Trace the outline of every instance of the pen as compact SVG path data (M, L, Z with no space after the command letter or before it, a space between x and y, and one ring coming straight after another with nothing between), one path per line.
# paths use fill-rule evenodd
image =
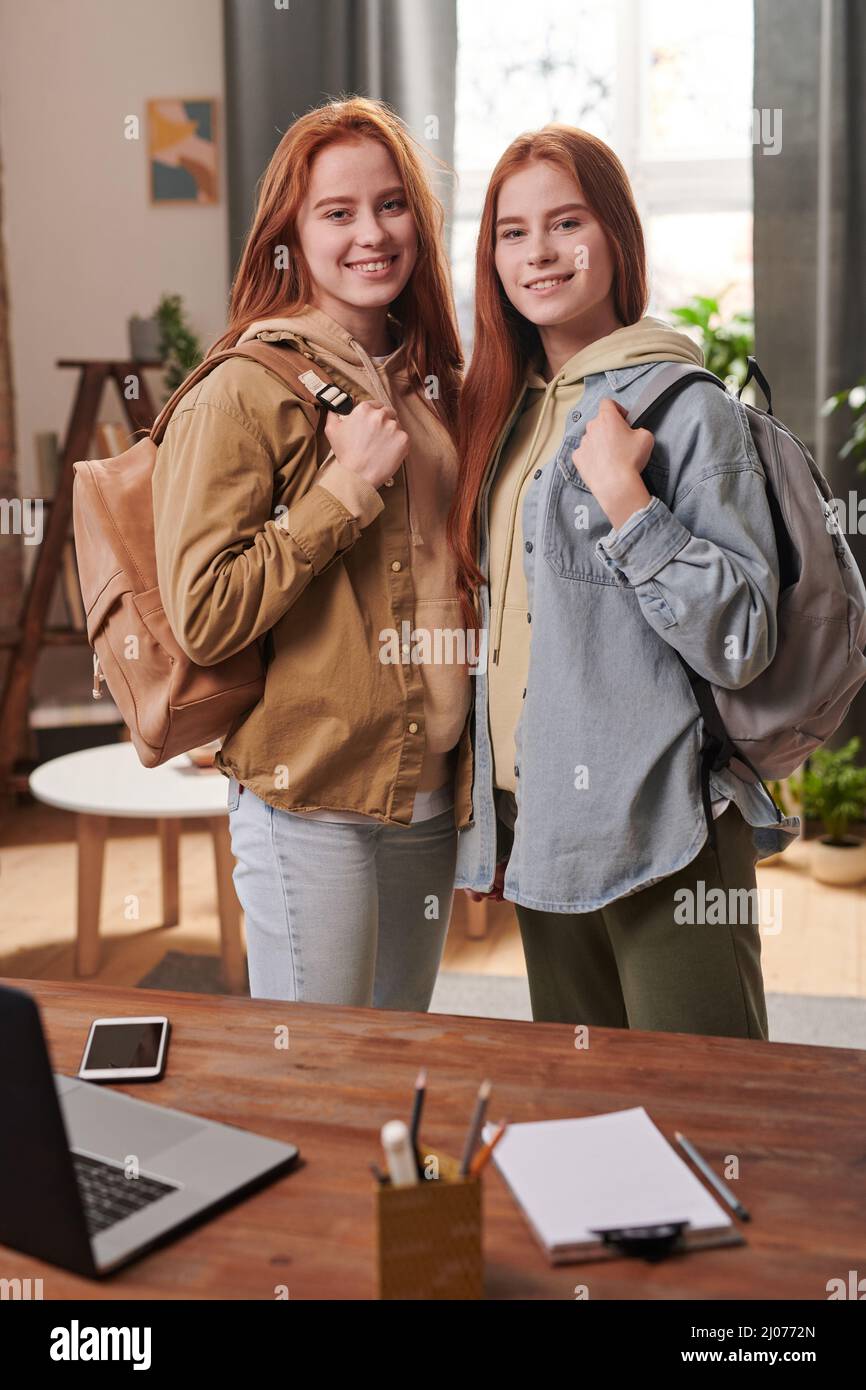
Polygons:
M410 1141L412 1152L415 1157L419 1177L423 1176L422 1164L418 1152L418 1133L422 1109L425 1097L427 1076L426 1069L421 1068L416 1079L414 1099L410 1127Z
M480 1133L485 1117L487 1104L493 1084L488 1080L484 1080L479 1088L475 1108L467 1137L459 1172L460 1177L468 1176L469 1165L478 1142Z
M677 1130L675 1138L701 1172L727 1204L742 1221L747 1221L751 1219L748 1212L732 1194L723 1180L719 1178L689 1141Z
M470 1164L469 1175L476 1176L481 1173L489 1160L494 1149L504 1134L508 1124L508 1120L502 1120L492 1138L477 1153Z

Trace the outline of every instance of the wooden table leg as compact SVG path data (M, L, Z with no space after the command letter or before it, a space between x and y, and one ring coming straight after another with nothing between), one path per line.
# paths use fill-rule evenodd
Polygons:
M241 930L241 909L235 892L232 874L234 859L232 854L228 820L225 816L207 817L214 848L218 904L220 927L223 983L231 993L244 993L246 989L245 961Z
M77 814L78 859L76 975L91 976L98 972L100 960L99 928L104 854L110 818L103 815Z
M177 818L164 818L157 821L160 846L162 897L162 925L167 926L177 925L179 919L179 883L178 860L179 822Z

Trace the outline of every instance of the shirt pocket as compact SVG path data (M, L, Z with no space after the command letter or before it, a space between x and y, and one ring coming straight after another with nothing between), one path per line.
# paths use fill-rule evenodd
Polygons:
M556 575L564 579L630 589L634 588L622 576L619 582L596 552L597 543L614 528L571 459L580 437L566 435L555 459L544 525L543 546L545 560ZM664 497L667 490L668 471L665 465L652 457L641 475L650 494Z

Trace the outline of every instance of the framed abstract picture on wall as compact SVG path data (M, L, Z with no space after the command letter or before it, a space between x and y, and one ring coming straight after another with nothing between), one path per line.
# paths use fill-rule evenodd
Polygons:
M159 204L174 203L212 205L219 201L218 187L217 100L212 98L191 99L173 98L158 98L147 101L148 125L148 159L151 202Z

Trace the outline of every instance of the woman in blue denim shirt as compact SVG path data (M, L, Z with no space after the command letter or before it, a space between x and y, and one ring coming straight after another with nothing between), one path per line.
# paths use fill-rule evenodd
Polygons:
M496 166L485 202L477 252L475 346L463 396L461 479L450 522L467 608L488 637L486 661L475 679L473 823L459 836L457 885L515 902L527 964L534 1019L767 1039L759 927L779 929L759 914L754 861L796 837L796 821L781 822L763 786L746 784L726 770L711 776L715 844L710 843L700 789L701 719L680 656L711 682L731 689L749 684L774 658L779 566L765 481L740 404L709 382L694 382L653 419L654 433L629 427L624 417L666 362L703 360L688 337L645 315L647 279L643 234L625 171L608 146L584 132L557 125L516 139Z

